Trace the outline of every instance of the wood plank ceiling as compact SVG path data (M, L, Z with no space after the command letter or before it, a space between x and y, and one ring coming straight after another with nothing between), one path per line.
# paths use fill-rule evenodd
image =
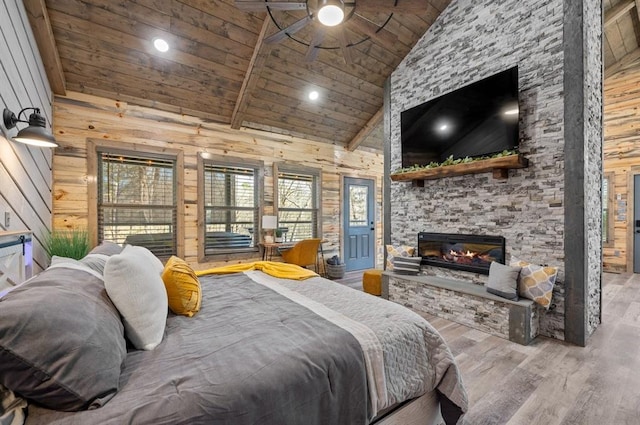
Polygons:
M312 49L287 37L275 44L264 41L279 30L267 13L242 11L232 0L145 0L125 1L97 0L24 0L53 90L57 95L72 90L189 115L238 128L242 126L298 136L357 149L358 145L382 150L381 112L384 81L452 0L397 0L399 4L421 2L425 5L420 13L399 13L393 9L396 0L359 0L388 4L379 13L359 12L364 18L350 19L345 24L348 43L367 40L344 50L340 31L329 29L321 45L332 49ZM640 0L603 0L605 9L603 46L606 76L625 69L640 61ZM271 11L281 28L307 15L306 11ZM314 21L293 35L310 45L319 24ZM158 36L168 41L171 50L163 54L153 49L152 42ZM317 90L321 96L316 103L306 98L309 90ZM390 21L380 30L376 31L390 15ZM306 59L317 54L314 61Z
M604 32L603 47L604 57L605 77L634 66L640 61L640 0L603 0L605 10L604 21Z
M374 0L384 5L379 12L357 12L362 16L345 21L347 43L365 42L341 50L341 31L328 29L321 46L334 48L311 52L309 47L286 37L278 43L269 43L264 40L279 30L266 12L244 12L230 0L146 0L124 1L98 0L24 0L39 45L46 53L43 57L54 92L77 91L198 117L237 128L244 126L346 146L352 149L362 146L382 149L380 125L384 81L452 0L397 0L399 4L421 2L423 6L420 13L399 13L393 0ZM273 11L272 15L282 28L307 15L306 11ZM315 20L294 35L300 40L309 43L320 25ZM170 44L169 52L161 53L153 48L152 41L160 36ZM309 90L317 90L320 96L317 102L308 101ZM305 58L318 54L314 61ZM390 22L379 29L388 17ZM308 0L312 8L316 0Z

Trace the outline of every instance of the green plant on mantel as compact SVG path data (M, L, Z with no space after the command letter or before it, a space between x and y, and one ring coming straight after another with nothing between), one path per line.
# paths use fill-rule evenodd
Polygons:
M470 163L483 160L503 157L518 154L518 150L506 150L489 156L469 157L454 159L452 154L446 160L440 163L434 162L424 165L415 165L408 167L398 169L392 174L399 174L430 169L452 165Z
M71 258L79 260L88 254L89 250L89 236L87 231L83 229L67 229L65 230L55 230L45 237L44 244L44 248L51 259L54 255Z

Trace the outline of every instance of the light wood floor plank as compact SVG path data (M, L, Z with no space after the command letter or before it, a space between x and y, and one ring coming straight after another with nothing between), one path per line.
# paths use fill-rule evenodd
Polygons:
M640 425L640 275L605 273L603 277L603 322L589 340L586 348L578 347L557 340L539 337L526 347L429 315L424 315L449 344L456 359L469 394L470 408L463 425ZM351 282L358 279L351 276Z

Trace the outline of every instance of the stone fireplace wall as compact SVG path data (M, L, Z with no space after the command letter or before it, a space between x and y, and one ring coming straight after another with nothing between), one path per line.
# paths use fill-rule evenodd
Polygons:
M540 334L564 340L565 290L564 282L565 240L565 196L564 91L563 0L453 0L447 8L392 75L390 81L389 168L392 173L401 167L400 126L400 112L423 102L516 65L519 73L520 113L520 151L530 162L529 168L509 171L508 180L495 180L490 173L453 177L426 181L424 189L405 182L391 182L389 191L390 201L390 234L392 243L416 246L419 231L500 235L505 237L507 260L514 256L533 263L559 267L558 279L553 296L553 308L540 318ZM483 283L488 277L472 273L427 267L425 273Z

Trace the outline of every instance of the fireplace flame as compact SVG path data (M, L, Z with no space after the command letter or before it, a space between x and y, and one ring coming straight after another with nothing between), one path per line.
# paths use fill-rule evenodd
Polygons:
M450 262L461 264L471 264L478 258L482 258L478 253L467 250L468 251L456 251L452 249L447 253L442 255L442 257L445 261Z
M449 255L456 257L465 257L474 258L477 254L468 250L465 252L459 252L452 250L451 249Z

